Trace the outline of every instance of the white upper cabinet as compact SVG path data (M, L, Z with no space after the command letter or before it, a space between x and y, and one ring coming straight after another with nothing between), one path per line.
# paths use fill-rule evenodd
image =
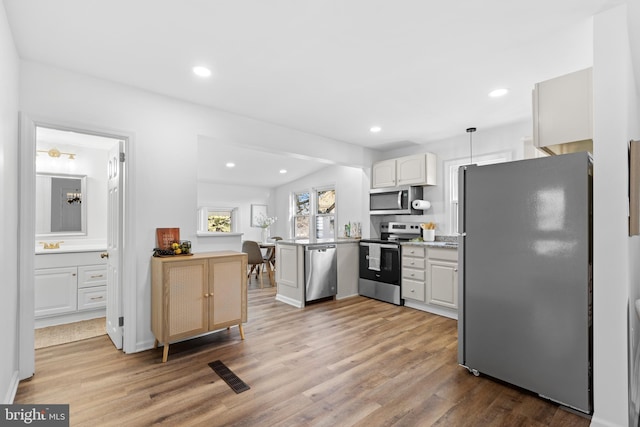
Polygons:
M372 188L379 188L409 185L436 185L436 166L437 158L435 154L431 153L423 153L374 163L372 167Z
M391 187L396 186L396 159L391 159L389 160L382 161L373 164L372 171L372 188L378 188Z
M560 154L579 151L591 151L593 135L593 99L592 69L588 68L536 84L533 93L533 124L534 145L539 148L551 154Z

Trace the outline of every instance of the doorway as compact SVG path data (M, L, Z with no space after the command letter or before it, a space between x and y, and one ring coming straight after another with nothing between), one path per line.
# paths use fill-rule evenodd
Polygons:
M35 203L36 232L35 289L35 349L57 345L106 334L107 276L106 261L99 256L107 251L108 208L108 187L109 155L111 151L119 149L121 139L41 126L36 126L36 182ZM87 254L70 255L66 250L80 250L85 249L93 255L92 260L85 259ZM44 250L48 242L60 242L61 250ZM60 269L70 269L72 274L62 274ZM75 264L81 258L83 263Z
M20 196L19 255L19 295L20 340L19 345L20 379L30 378L35 372L35 351L34 342L35 320L35 259L34 244L37 240L35 191L36 187L36 164L39 154L45 159L55 160L66 156L66 160L72 160L76 163L67 163L67 167L80 167L76 151L82 150L68 141L70 137L85 138L95 142L99 137L110 142L103 158L104 175L108 177L103 187L106 203L102 203L102 213L106 212L105 224L94 229L91 221L86 222L86 228L61 235L56 241L67 241L77 244L83 239L102 240L107 250L102 254L107 260L107 298L106 317L107 331L116 348L129 352L135 351L135 335L125 333L124 321L125 313L135 313L135 289L126 289L127 298L123 298L122 285L125 277L133 277L135 273L135 263L123 263L125 243L124 226L129 222L132 208L128 188L132 185L127 163L132 135L124 132L114 132L63 123L39 120L21 113L20 122L20 192ZM64 149L52 147L45 149L37 148L37 138L39 131L56 131L66 136ZM69 199L74 203L79 203L83 196L80 190ZM130 323L131 331L135 332L135 320L132 314ZM90 144L84 148L86 154L96 147ZM135 245L129 243L127 251L135 252ZM84 201L85 207L91 199L89 193ZM128 244L133 238L127 238Z

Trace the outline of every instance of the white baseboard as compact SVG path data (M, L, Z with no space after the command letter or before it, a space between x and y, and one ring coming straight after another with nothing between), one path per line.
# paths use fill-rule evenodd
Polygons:
M423 311L442 316L450 318L456 320L458 315L456 310L443 307L442 308L429 305L415 301L412 301L408 299L405 299L405 306L411 308Z
M7 392L7 393L4 399L4 404L12 404L14 401L17 391L19 384L19 371L15 371L12 376Z
M276 300L298 308L303 308L304 304L301 302L297 300L284 296L280 294L276 294L275 300L276 298Z

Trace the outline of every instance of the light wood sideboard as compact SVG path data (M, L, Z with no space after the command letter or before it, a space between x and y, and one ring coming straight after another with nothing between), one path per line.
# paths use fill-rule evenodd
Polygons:
M191 256L152 257L151 280L152 305L151 310L152 328L155 338L155 348L161 342L164 346L162 362L167 362L169 343L196 336L212 331L237 325L242 339L244 339L243 323L247 322L247 254L233 251L219 251L195 254Z

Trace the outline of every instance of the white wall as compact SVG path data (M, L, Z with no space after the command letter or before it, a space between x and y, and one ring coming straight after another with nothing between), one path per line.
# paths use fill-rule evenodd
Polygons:
M180 227L182 239L191 240L196 251L234 248L235 242L226 239L202 240L196 237L197 223L195 211L197 207L197 150L198 134L248 146L262 146L277 152L287 152L325 159L338 164L364 165L370 162L370 152L364 148L277 126L139 90L110 82L23 60L21 64L20 95L20 109L32 116L68 123L80 128L87 125L117 134L121 132L132 135L130 147L130 176L136 186L131 190L135 197L129 208L133 210L135 219L128 227L134 235L135 253L127 255L125 262L135 264L136 277L124 278L124 286L134 286L136 295L136 329L126 331L135 334L136 351L153 346L153 337L150 328L150 282L149 259L155 243L155 229L159 227ZM180 173L171 173L179 166Z
M640 253L637 237L628 238L628 150L627 146L630 139L639 139L638 89L634 81L630 52L626 4L594 16L594 262L593 302L594 322L594 414L592 420L592 426L629 426L629 413L627 340L628 297L631 289L635 289L636 295L640 276L637 266ZM638 385L637 370L632 382Z
M290 203L290 197L291 193L327 186L335 186L336 192L336 207L337 211L336 222L336 237L341 237L344 232L344 225L350 222L362 222L363 229L368 229L368 202L367 193L369 186L369 181L363 168L359 168L343 166L330 166L319 171L288 184L279 187L275 190L274 205L276 209L276 215L279 219L273 226L272 235L277 235L287 238L292 238L291 220L289 211Z
M77 146L67 148L77 156L73 161L62 157L58 158L51 158L45 154L41 154L36 157L36 172L60 174L86 175L86 192L83 196L83 203L86 203L87 215L87 236L65 236L63 240L67 243L71 241L104 241L106 246L107 232L107 173L108 151ZM58 147L62 152L68 149L63 149ZM37 242L44 239L36 238Z
M456 137L384 153L378 156L378 160L400 157L417 153L430 152L437 155L437 185L433 187L429 186L424 187L423 198L431 202L432 206L424 215L412 216L385 216L374 219L373 223L392 220L416 222L436 222L436 235L451 235L449 208L445 203L448 186L448 173L445 169L445 164L449 161L461 159L465 161L469 161L469 136L463 128L460 135ZM473 140L473 159L483 156L506 152L512 160L524 159L524 144L523 140L532 134L532 122L528 120L488 129L479 128L472 136Z
M0 230L4 242L18 242L18 197L17 193L18 183L18 101L19 63L17 54L7 21L4 4L0 2L0 94L0 149ZM16 244L2 244L0 248L0 269L2 273L0 307L0 340L2 347L0 354L0 402L11 403L17 389L18 371L18 267ZM34 242L27 242L31 248Z
M268 206L268 216L275 216L275 207L269 206L271 199L271 189L264 187L231 185L215 183L210 183L198 181L198 207L207 207L238 208L238 227L237 231L244 234L234 239L236 246L234 250L241 250L241 240L248 240L260 241L262 237L262 229L258 227L251 227L251 204L260 204ZM221 237L198 237L199 246L208 245L208 242L214 242Z

